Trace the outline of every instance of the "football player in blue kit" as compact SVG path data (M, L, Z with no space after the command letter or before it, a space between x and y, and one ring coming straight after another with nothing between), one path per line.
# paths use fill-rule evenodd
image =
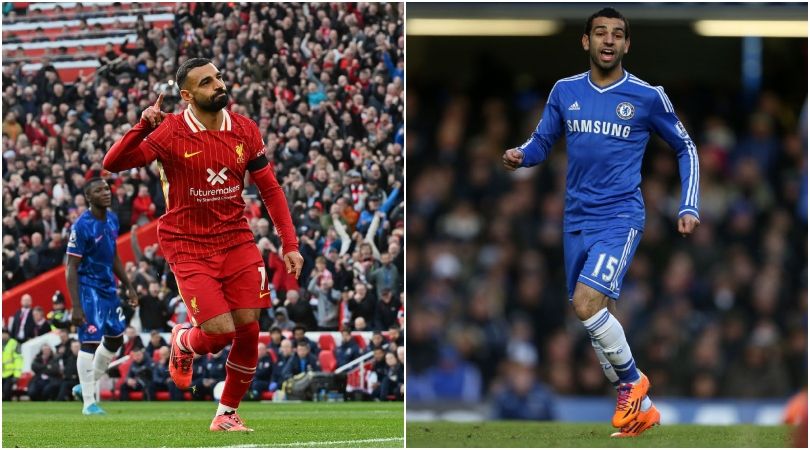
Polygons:
M642 159L652 131L663 138L676 152L682 189L677 224L679 233L685 236L692 233L699 224L699 168L696 148L662 87L651 85L626 71L620 62L630 48L630 29L628 21L616 10L605 7L587 20L581 44L590 57L590 71L561 79L552 88L542 117L531 137L520 147L507 150L503 156L503 163L508 170L537 165L545 160L552 146L561 135L565 135L568 159L564 223L564 256L569 300L586 329L606 376L617 389L618 397L612 423L618 430L613 437L635 437L660 422L660 414L648 396L650 381L636 366L622 327L614 316L623 280L644 230L645 212L640 188Z
M83 415L105 414L96 402L96 382L106 371L113 357L123 343L123 333L126 326L123 310L117 294L115 275L123 283L130 305L137 306L138 298L134 287L126 275L123 265L116 251L119 224L117 216L108 209L111 204L111 190L106 181L100 178L94 178L85 183L84 192L89 207L72 226L67 251L66 280L72 303L72 323L78 327L78 335L81 346L77 361L77 367L80 384L73 388L74 395L83 397Z

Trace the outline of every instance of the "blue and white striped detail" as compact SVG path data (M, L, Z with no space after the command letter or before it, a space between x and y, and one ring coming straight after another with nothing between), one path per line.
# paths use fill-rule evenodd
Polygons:
M628 234L627 240L623 250L615 276L609 287L611 291L616 292L618 289L618 284L623 277L621 276L627 263L628 257L632 250L634 242L638 234L638 230L631 228Z
M602 315L593 323L589 326L585 327L589 334L591 335L608 321L610 317L610 312L605 308Z

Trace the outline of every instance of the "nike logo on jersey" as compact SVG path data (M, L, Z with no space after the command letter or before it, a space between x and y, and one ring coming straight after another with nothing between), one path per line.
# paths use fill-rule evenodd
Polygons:
M102 235L100 236L95 238L95 242L97 243L100 242L101 239L103 239L104 235Z
M263 298L269 296L267 295L271 295L270 294L269 290L268 292L260 293L260 298Z
M580 109L580 107L577 100L567 109L570 111L579 111Z
M198 151L191 153L185 152L184 155L185 158L189 158L194 156L200 153L202 153L202 151Z

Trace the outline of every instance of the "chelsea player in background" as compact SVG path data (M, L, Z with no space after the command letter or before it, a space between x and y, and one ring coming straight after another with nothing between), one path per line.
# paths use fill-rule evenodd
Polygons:
M636 366L622 327L615 317L615 301L619 298L622 282L641 237L645 219L640 170L646 145L653 130L677 152L682 189L677 226L683 236L690 235L699 223L699 174L696 147L676 115L672 105L661 87L654 87L624 70L620 60L630 49L630 30L628 21L613 8L605 8L592 15L587 21L581 44L590 57L590 71L559 80L552 88L541 120L530 138L520 147L507 150L502 157L507 170L533 166L545 160L554 142L564 133L566 138L568 161L564 226L564 255L569 298L576 314L585 327L607 378L616 386L618 397L612 423L618 430L612 437L637 436L660 421L660 415L647 394L650 386L649 380Z
M73 390L74 394L83 398L83 415L105 414L96 403L96 382L106 371L114 355L123 343L123 333L126 325L122 308L117 293L114 275L121 280L126 290L130 305L137 306L138 298L134 287L126 275L123 265L116 251L116 240L118 236L119 222L114 212L107 210L111 203L111 191L106 181L95 177L86 183L84 191L89 207L72 226L67 251L66 281L72 302L72 323L78 327L78 335L81 346L77 361L77 367L80 383Z

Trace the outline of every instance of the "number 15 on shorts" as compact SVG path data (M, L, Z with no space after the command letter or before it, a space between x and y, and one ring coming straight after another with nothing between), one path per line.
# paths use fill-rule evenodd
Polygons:
M616 270L618 262L618 259L613 256L610 256L605 253L601 253L595 266L594 270L591 274L592 277L597 277L601 274L601 279L605 282L611 282L616 275ZM602 271L604 263L604 273ZM605 265L606 258L607 260Z

